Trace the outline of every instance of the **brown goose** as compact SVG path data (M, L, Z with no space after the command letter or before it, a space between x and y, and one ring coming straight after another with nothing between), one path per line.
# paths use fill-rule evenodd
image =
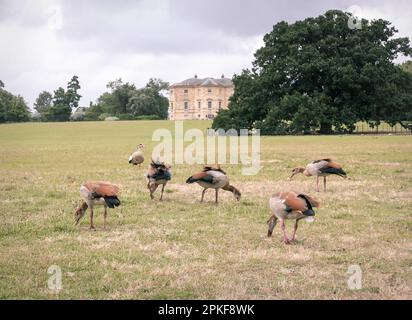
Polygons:
M87 208L90 208L90 229L96 229L93 223L94 205L104 205L104 228L106 228L107 207L114 208L120 205L120 200L118 199L119 189L117 186L109 182L97 181L90 181L82 184L80 188L80 194L83 199L83 201L80 206L76 209L75 214L75 225L77 225L86 212Z
M229 191L233 193L235 197L235 199L239 201L241 197L241 194L239 190L233 186L229 184L229 179L225 172L218 166L217 168L213 168L209 166L205 166L202 171L193 175L186 180L186 183L191 184L195 182L204 188L202 192L201 201L202 203L203 201L206 190L210 188L215 190L215 202L218 203L218 193L220 188L226 191Z
M146 176L148 180L147 188L149 189L151 199L154 199L154 193L160 184L162 186L160 200L162 200L165 186L170 179L171 181L171 166L160 161L156 161L152 160L147 171Z
M299 194L292 191L287 192L279 192L275 194L270 198L269 203L270 209L272 214L268 221L268 237L272 237L273 230L276 225L278 220L280 220L281 226L283 233L283 241L285 244L289 244L296 239L296 233L298 226L298 221L302 219L307 219L308 221L312 221L315 214L313 207L319 207L319 202L311 196L301 193ZM290 239L287 236L285 229L285 219L291 219L295 220L293 235Z
M322 159L313 161L306 166L306 168L301 167L297 167L293 169L292 174L289 179L291 180L297 173L302 173L306 176L316 176L316 189L319 193L319 178L320 176L324 178L324 191L326 191L326 177L333 174L341 177L346 179L346 172L342 169L342 165L335 162L330 159Z

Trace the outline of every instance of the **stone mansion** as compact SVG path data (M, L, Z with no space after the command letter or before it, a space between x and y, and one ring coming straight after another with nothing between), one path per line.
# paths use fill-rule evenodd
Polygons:
M194 77L172 85L169 88L169 119L174 120L213 119L220 109L227 109L230 97L233 93L234 87L230 78L225 78L223 74L219 79L209 78L199 79L196 74Z

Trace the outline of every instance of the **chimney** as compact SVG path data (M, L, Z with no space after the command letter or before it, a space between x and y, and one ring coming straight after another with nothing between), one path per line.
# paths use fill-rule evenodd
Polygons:
M222 74L221 77L222 79L225 78L224 74Z
M195 74L194 77L196 80L198 78L197 74Z

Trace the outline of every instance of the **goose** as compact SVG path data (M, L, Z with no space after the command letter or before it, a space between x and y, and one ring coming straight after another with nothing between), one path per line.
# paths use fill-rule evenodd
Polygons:
M278 220L280 220L281 226L283 233L283 242L286 244L290 244L291 242L296 240L296 233L298 226L298 220L305 219L310 222L313 221L313 217L315 214L313 207L319 207L319 202L314 198L306 194L290 191L288 192L279 192L274 194L269 200L270 209L272 214L267 222L268 224L268 237L271 237ZM295 220L294 228L292 236L289 240L285 230L285 219L290 219Z
M319 177L323 175L324 185L324 191L326 191L326 177L330 175L334 174L346 179L347 175L340 164L335 162L330 159L322 159L318 160L310 162L312 163L307 164L306 168L301 167L297 167L292 170L292 174L289 179L290 181L297 173L302 173L306 176L316 176L316 191L319 192Z
M205 166L202 171L193 175L186 180L186 183L191 184L196 182L198 184L203 188L201 199L201 202L203 202L206 190L210 188L215 190L215 203L218 204L218 195L219 189L232 192L234 195L236 200L239 201L241 197L240 191L229 183L228 177L224 171L218 165L216 169L209 166Z
M159 160L155 161L153 159L149 165L148 172L147 170L146 176L148 180L147 188L149 189L151 199L154 199L154 193L160 184L162 186L160 200L161 202L163 197L164 189L168 181L171 180L171 166L160 161Z
M139 165L139 168L144 161L144 158L143 151L144 146L143 144L139 144L137 147L137 150L130 155L128 160L129 164L135 165Z
M90 229L95 230L95 227L93 221L94 205L104 205L104 230L106 227L107 207L114 208L120 205L120 201L118 197L119 192L119 188L115 185L109 182L99 181L89 181L82 184L80 188L80 195L83 200L79 207L75 210L75 225L77 225L81 219L85 215L87 208L90 208Z

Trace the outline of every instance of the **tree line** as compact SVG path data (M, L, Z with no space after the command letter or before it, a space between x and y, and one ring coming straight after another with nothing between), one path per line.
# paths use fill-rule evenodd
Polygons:
M89 107L83 111L85 120L103 120L109 116L113 116L123 120L148 119L167 119L168 113L168 99L161 93L168 88L169 84L159 79L155 79L151 78L145 87L137 89L134 84L126 83L119 79L109 82L106 87L108 91L104 93L98 98L96 103L91 103Z
M381 19L370 21L362 18L360 28L349 28L348 21L353 18L350 14L337 10L331 10L322 15L293 23L281 22L275 25L272 31L264 36L264 46L256 51L252 68L243 71L233 79L235 89L227 110L220 111L212 125L215 129L243 128L260 129L261 134L294 134L319 133L323 134L353 132L358 121L368 122L372 127L384 121L391 125L399 124L406 126L408 121L412 120L412 84L411 61L399 66L393 62L399 55L412 57L412 50L408 38L395 38L397 30L387 21Z
M78 76L74 75L67 84L66 88L60 87L56 89L53 93L46 91L41 92L34 103L34 112L32 112L25 101L22 96L13 94L5 89L5 85L0 79L0 123L13 122L38 121L70 121L93 120L104 120L108 118L125 120L144 119L167 119L168 113L168 99L161 93L168 88L169 84L159 79L151 78L144 88L136 88L135 84L125 83L120 79L109 82L106 86L108 90L101 95L95 103L91 102L88 107L80 107L79 103L81 96L78 92L81 88Z
M412 57L412 50L409 39L396 37L397 29L388 21L380 19L369 21L363 18L354 28L347 23L355 18L351 14L338 10L331 10L317 17L312 17L290 24L283 21L276 24L271 31L264 36L264 46L256 51L252 68L244 70L233 78L235 89L228 108L219 112L212 125L216 129L260 129L261 134L302 134L319 133L323 134L352 132L359 121L366 122L373 127L385 122L390 125L401 124L405 128L412 119L412 61L406 62L401 65L394 63L399 56ZM79 107L79 80L77 76L73 76L65 89L61 87L51 93L44 91L37 97L33 116L22 97L13 95L4 88L4 83L0 81L0 122L18 122L32 119L42 121L103 120L113 116L119 119L167 119L168 101L162 94L169 84L159 79L151 79L142 89L119 79L107 83L107 91L87 107Z

